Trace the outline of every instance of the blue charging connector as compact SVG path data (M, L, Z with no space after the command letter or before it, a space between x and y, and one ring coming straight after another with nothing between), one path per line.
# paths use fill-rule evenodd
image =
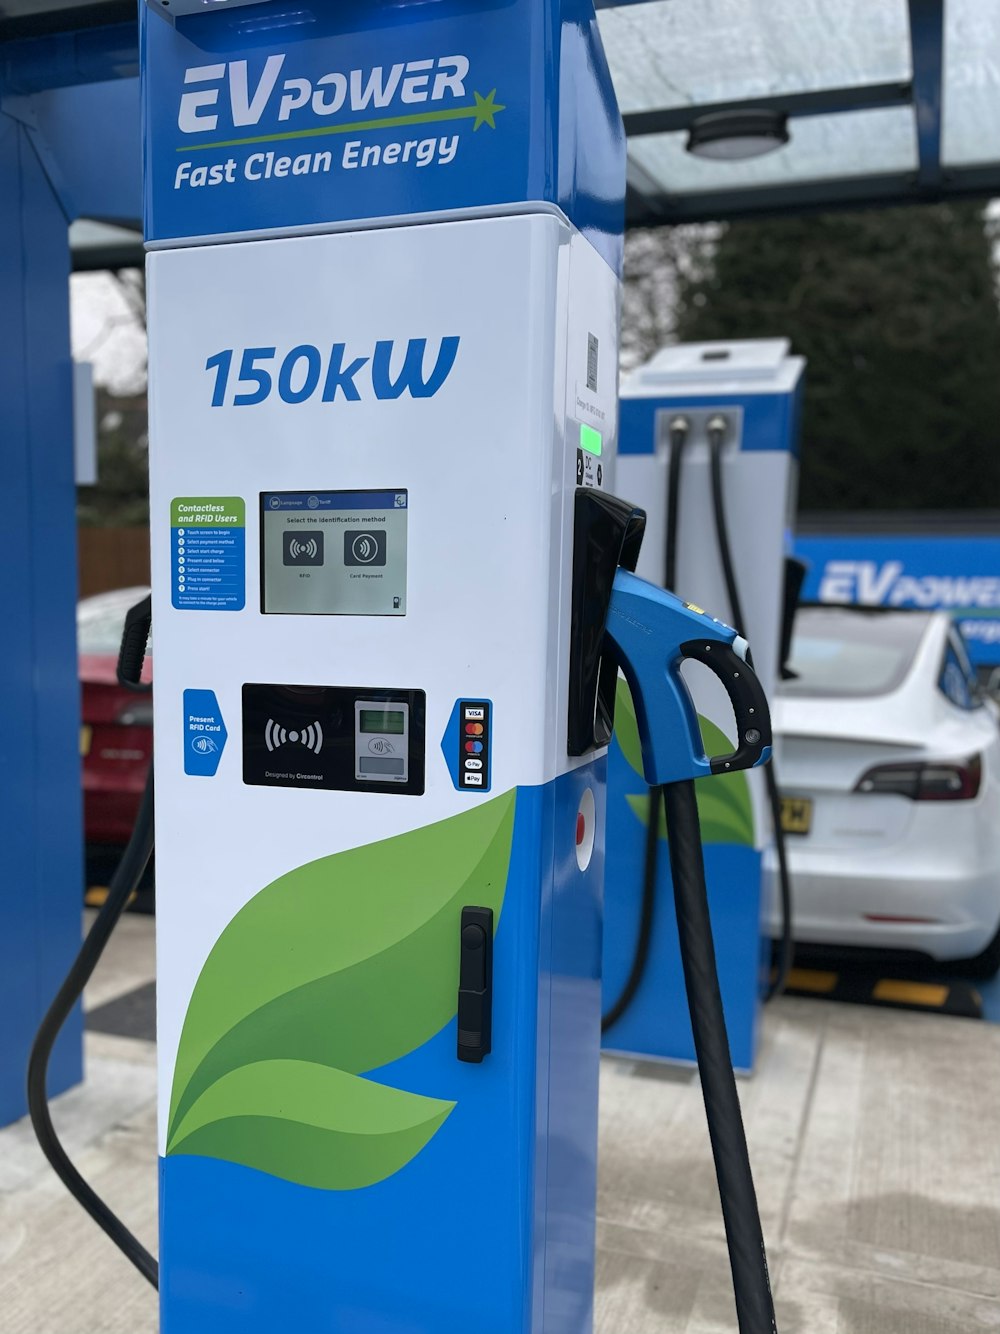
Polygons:
M748 643L732 628L672 594L621 568L616 572L605 633L612 642L632 694L641 741L645 781L652 786L754 767L767 761L771 752L771 726L766 696L748 660ZM695 707L680 670L685 660L700 661L716 675L728 693L737 724L737 746L732 753L709 758L705 752Z
M712 936L694 779L764 764L771 752L771 726L766 698L750 662L748 645L734 629L620 567L615 574L605 634L628 681L635 707L646 781L650 786L649 837L658 838L660 799L666 819L681 959L728 1244L740 1334L777 1334L763 1237L726 1030ZM680 671L685 660L699 660L716 675L728 693L737 723L737 745L731 755L706 756L695 707ZM644 895L644 920L634 968L622 997L603 1022L612 1023L628 1003L640 979L651 932L652 893Z

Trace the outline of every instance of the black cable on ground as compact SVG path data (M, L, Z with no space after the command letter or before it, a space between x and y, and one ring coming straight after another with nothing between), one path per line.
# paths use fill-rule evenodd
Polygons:
M781 820L781 807L779 787L772 757L764 767L766 787L775 843L781 911L781 934L778 955L778 972L767 993L768 1000L784 992L794 961L793 918L792 891L785 836ZM747 629L734 566L725 510L722 450L726 428L725 419L708 422L710 453L712 503L718 549L734 628L745 636Z
M719 987L705 880L699 821L694 781L667 784L662 790L668 829L668 844L682 962L695 1047L726 1232L740 1334L776 1334L776 1323L762 1232Z
M154 833L153 798L153 772L151 764L136 823L110 884L108 895L83 943L76 958L40 1026L31 1051L27 1076L28 1106L35 1133L44 1154L67 1189L154 1288L158 1286L158 1262L90 1186L71 1161L57 1135L50 1114L47 1093L47 1072L51 1053L62 1026L80 998L123 911L142 878L153 849Z
M660 788L649 788L648 820L645 840L639 926L631 968L622 992L608 1011L602 1016L601 1031L606 1033L628 1010L643 980L650 952L654 922L659 860ZM666 521L664 555L664 587L675 592L679 517L679 499L682 457L690 428L688 420L681 415L671 422L666 505Z

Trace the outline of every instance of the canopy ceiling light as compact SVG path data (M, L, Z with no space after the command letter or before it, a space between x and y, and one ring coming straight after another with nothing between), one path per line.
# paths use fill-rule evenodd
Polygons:
M694 119L690 125L686 148L693 155L714 160L735 161L761 156L780 148L789 142L788 117L780 112L768 110L737 110L705 114Z

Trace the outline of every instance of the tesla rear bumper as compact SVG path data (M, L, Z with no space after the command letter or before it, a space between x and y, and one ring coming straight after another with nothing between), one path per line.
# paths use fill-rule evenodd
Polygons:
M793 934L797 942L917 951L939 960L966 958L980 952L993 937L1000 922L1000 875L995 870L946 868L902 856L898 847L891 858L811 852L791 846L789 856L793 895ZM769 853L765 863L771 909L767 923L771 936L780 935L780 921L773 853Z

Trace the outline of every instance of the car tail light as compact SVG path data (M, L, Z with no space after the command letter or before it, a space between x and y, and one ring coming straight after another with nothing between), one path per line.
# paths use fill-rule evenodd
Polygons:
M917 762L881 765L867 771L853 789L856 793L896 795L919 801L944 801L971 800L979 794L982 776L982 756L976 755L961 763Z
M139 697L126 703L118 714L116 720L118 724L125 726L140 726L151 727L153 723L153 706L152 699Z

